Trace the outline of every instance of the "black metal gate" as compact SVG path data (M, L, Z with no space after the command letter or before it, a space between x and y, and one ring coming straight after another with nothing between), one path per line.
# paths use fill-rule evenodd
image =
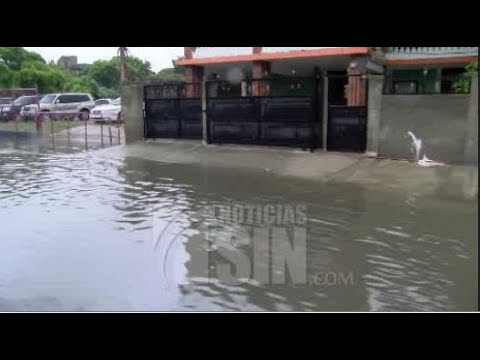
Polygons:
M170 83L166 84L147 85L144 87L145 111L145 138L169 138L198 139L202 139L202 123L201 84Z
M327 145L329 151L338 151L364 152L366 148L367 126L367 106L329 106L328 111L328 126Z
M249 80L233 84L217 80L207 82L207 113L209 142L218 144L225 143L290 146L313 149L321 145L321 120L320 82L320 77L298 78L289 78Z

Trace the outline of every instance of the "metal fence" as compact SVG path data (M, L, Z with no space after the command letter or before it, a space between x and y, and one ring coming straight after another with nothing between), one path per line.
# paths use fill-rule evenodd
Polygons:
M159 84L148 85L144 87L145 111L145 136L148 138L171 138L202 139L202 104L201 95L202 83L164 83Z
M235 83L221 80L215 80L206 82L207 98L207 121L209 142L220 144L225 143L292 146L312 149L320 145L321 137L317 136L320 127L319 118L320 107L319 88L320 77L289 77L287 78L255 79L249 79Z
M109 123L100 122L99 124L94 123L81 113L64 113L57 112L49 114L40 113L32 119L24 120L17 116L14 120L0 123L0 132L18 140L27 139L32 139L44 145L54 148L60 147L65 148L95 149L100 148L117 145L124 143L124 127L122 121L117 121Z
M340 99L339 105L323 104L323 78L319 76L303 77L288 77L261 79L248 79L235 82L217 79L205 81L205 93L202 100L202 84L181 83L165 84L151 84L145 86L145 138L172 138L201 139L203 131L202 121L204 105L206 120L207 143L220 144L238 144L287 146L311 149L322 147L325 139L329 150L346 151L364 151L366 146L367 102L368 85L365 77L360 75L352 80L352 76L335 76L336 97ZM324 106L328 106L328 124L322 124ZM351 105L353 96L362 106ZM326 129L329 135L324 139L323 133Z
M335 151L364 152L366 148L367 122L367 106L350 106L334 105L329 107L328 114L327 150Z

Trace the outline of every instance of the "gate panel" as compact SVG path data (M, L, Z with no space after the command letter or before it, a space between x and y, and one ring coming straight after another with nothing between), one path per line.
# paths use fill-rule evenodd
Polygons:
M209 141L215 143L229 143L290 146L305 148L316 148L321 137L316 135L321 128L320 123L321 101L319 97L319 78L314 76L309 78L286 78L253 80L246 80L237 85L222 81L209 81L207 88L207 116L209 127Z
M179 137L180 131L180 124L178 104L178 99L155 99L153 100L146 100L145 104L146 122L146 134L147 138L175 138Z
M291 146L308 147L312 144L313 136L314 108L311 97L294 97L290 98L266 98L262 99L261 134L260 143L265 144Z
M200 99L192 99L184 98L182 99L178 99L179 111L180 129L180 133L179 137L189 139L201 139L203 134L202 127L202 105Z
M364 152L366 148L367 122L367 106L329 106L328 135L327 145L329 150L336 151L341 151Z
M185 87L188 86L192 87L197 84L174 83L170 84L149 85L145 87L145 134L146 138L177 138L198 139L202 139L202 107L200 98L185 98Z
M207 115L209 122L210 141L214 143L228 143L251 144L257 144L260 130L259 125L259 103L258 99L252 98L217 98L208 100Z

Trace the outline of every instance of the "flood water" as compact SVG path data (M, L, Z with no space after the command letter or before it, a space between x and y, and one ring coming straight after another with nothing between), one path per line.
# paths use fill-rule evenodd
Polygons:
M368 191L358 186L327 184L279 177L263 172L236 171L206 167L157 163L152 161L108 155L102 151L53 151L7 145L0 148L0 311L421 311L464 311L477 310L477 202L428 198L415 193L392 193ZM233 211L227 216L227 209L246 209L249 205L253 215ZM271 215L270 222L258 216L265 209ZM284 236L288 241L278 242Z

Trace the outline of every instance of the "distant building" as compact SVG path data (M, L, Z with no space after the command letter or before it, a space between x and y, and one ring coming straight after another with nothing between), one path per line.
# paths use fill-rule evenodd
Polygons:
M85 70L91 65L89 64L79 64L78 61L78 57L76 56L61 56L57 62L57 65L65 69L65 70L74 71L80 71Z

